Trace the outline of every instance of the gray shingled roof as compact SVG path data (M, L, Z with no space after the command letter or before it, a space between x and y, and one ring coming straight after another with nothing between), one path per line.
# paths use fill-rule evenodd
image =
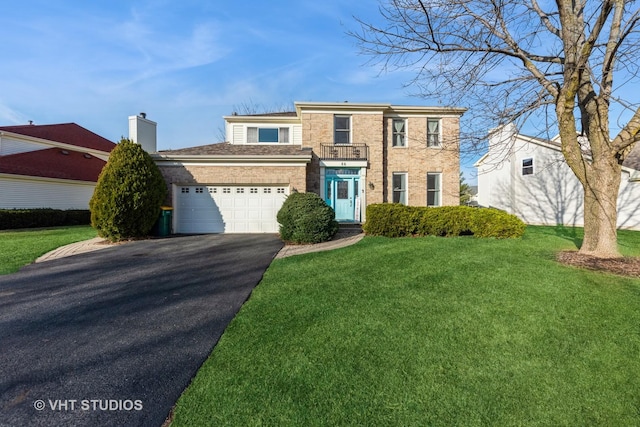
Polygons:
M172 150L167 150L159 151L158 154L163 155L190 155L213 156L299 156L307 158L311 155L311 148L303 148L299 145L244 145L225 143L217 143L213 144Z
M237 116L242 117L293 117L297 117L297 112L295 111L285 111L281 112L276 112L257 114L236 114Z
M623 166L637 170L640 170L640 145L636 143L636 145L624 161Z
M623 162L623 166L632 169L640 171L640 144L637 144ZM539 141L556 147L561 151L561 143L557 141L544 139L530 136L522 135L530 139Z

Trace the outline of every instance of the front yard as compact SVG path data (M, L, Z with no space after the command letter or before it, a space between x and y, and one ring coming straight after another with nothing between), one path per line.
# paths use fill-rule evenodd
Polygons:
M40 256L52 250L64 245L97 237L97 233L92 227L88 226L71 226L40 229L0 231L0 274L8 274L16 272L23 266L32 263Z
M530 226L522 240L500 240L464 238L366 238L355 246L340 250L276 260L177 404L173 426L208 425L419 425L640 425L640 280L564 267L553 258L558 250L575 248L576 235L571 230ZM626 255L639 255L640 233L621 232L620 246Z

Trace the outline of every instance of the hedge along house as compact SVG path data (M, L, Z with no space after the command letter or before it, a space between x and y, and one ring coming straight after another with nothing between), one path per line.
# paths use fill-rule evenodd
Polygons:
M59 209L88 209L89 201L93 194L98 177L116 144L74 123L39 125L32 124L0 127L0 209L54 208Z
M253 115L233 115L224 117L227 142L203 146L157 152L154 157L170 189L169 201L174 208L174 233L234 232L278 232L276 214L287 195L294 191L317 193L335 210L337 221L358 223L366 220L366 205L374 203L395 202L418 206L458 205L459 201L459 120L465 109L416 106L400 106L378 103L336 103L296 102L294 112Z

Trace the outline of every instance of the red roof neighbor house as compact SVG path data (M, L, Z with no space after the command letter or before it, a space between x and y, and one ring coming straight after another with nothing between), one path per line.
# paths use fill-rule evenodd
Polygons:
M0 128L0 209L31 208L87 209L99 175L116 144L74 123L65 124L5 126Z

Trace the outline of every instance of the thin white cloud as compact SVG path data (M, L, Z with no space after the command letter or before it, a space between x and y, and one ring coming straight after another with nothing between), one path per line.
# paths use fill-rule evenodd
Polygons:
M26 115L9 107L0 100L0 123L13 125L20 124L27 124Z

